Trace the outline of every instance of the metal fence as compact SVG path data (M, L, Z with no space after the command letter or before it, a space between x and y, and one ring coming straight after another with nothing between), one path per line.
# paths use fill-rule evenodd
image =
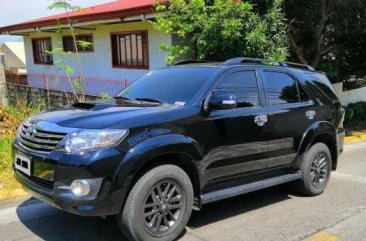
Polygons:
M122 90L129 86L132 83L126 79L113 79L97 77L86 77L82 78L74 75L71 79L83 84L80 86L73 88L79 93L83 88L86 95L100 96L102 93L114 96ZM59 75L55 75L43 73L28 73L27 82L28 80L28 86L38 88L71 93L73 91L72 84L69 79L65 76Z
M6 82L9 83L21 85L28 85L27 79L27 75L25 74L19 74L17 69L6 69L5 72Z

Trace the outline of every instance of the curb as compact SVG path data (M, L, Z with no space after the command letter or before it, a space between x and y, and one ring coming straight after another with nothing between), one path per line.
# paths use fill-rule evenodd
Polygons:
M346 144L355 143L359 142L364 141L366 140L366 132L352 132L352 136L346 136L344 139L344 143Z

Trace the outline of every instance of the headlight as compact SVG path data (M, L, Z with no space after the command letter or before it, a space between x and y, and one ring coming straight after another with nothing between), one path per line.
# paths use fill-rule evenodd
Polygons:
M124 129L125 130L110 130L83 130L71 133L65 137L62 146L59 150L68 153L77 153L85 151L111 147L118 145L128 134L128 130Z

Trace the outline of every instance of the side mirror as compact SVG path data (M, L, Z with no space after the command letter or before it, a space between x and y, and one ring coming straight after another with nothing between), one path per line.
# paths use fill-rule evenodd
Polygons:
M209 97L208 106L209 109L233 109L237 107L237 98L234 94L228 93L213 92L211 96Z

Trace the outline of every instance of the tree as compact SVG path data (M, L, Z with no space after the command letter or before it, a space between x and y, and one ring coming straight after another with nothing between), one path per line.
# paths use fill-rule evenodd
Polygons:
M333 10L333 14L330 15L329 19L330 25L327 30L329 36L326 40L326 47L331 50L324 55L320 65L321 68L330 73L335 81L346 81L353 77L366 79L366 0L335 0Z
M66 57L74 53L64 51L62 44L62 35L64 28L60 25L58 26L57 31L59 39L59 47L55 48L48 52L48 54L56 55L59 57L55 62L55 66L56 70L64 72L70 85L75 98L79 102L85 102L85 92L84 88L85 78L83 74L83 67L79 52L79 49L85 49L90 47L91 43L84 41L77 40L77 34L72 24L72 21L68 14L73 11L84 11L83 7L71 5L71 0L52 0L52 2L47 8L51 10L58 9L62 10L66 13L67 17L68 27L67 29L70 33L72 37L74 46L75 54L74 61L77 65L77 69L71 68L70 58ZM75 72L77 72L77 77L73 77Z
M347 80L353 75L360 76L365 76L366 64L366 52L364 46L366 46L366 2L361 0L285 0L284 9L286 15L287 33L291 48L291 60L308 64L316 68L328 72L334 83Z
M169 4L161 3L156 5L157 12L162 12L157 18L153 25L156 29L165 33L171 34L181 40L178 45L169 46L163 43L160 47L161 49L169 52L167 63L173 63L181 58L202 59L214 61L220 61L237 56L260 57L277 60L284 60L287 55L287 46L284 17L281 11L282 0L272 0L265 11L258 11L254 4L248 1L232 0L193 0L189 1L181 0L170 0Z

